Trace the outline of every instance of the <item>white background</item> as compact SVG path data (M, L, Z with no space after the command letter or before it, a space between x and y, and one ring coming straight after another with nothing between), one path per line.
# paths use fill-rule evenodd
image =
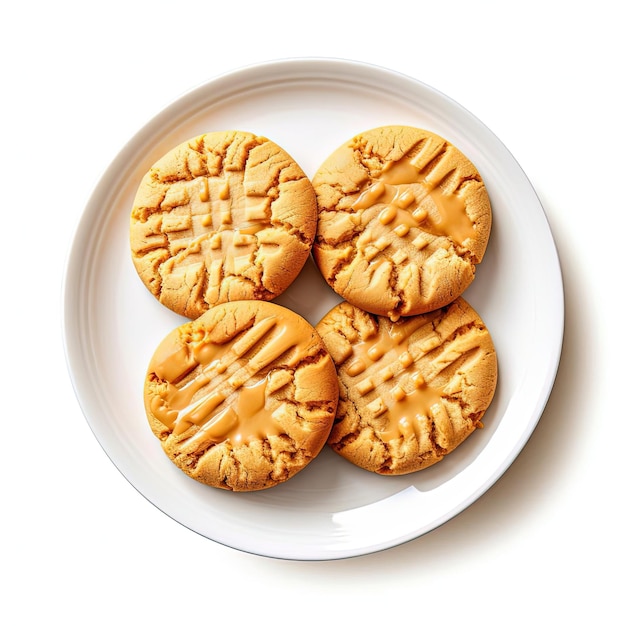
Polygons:
M622 564L624 560L624 341L621 304L625 199L624 44L621 18L614 2L494 2L396 3L268 2L247 5L201 2L128 2L105 3L31 2L3 10L0 41L3 75L0 124L3 228L2 309L5 321L1 365L3 396L0 622L22 625L61 619L66 623L205 623L219 619L266 624L290 620L330 623L423 622L451 624L479 618L483 624L564 623L569 619L624 624ZM416 541L377 554L332 562L290 562L245 554L198 536L161 513L132 487L108 459L91 432L76 401L64 361L60 316L64 265L76 223L100 175L135 132L172 101L211 77L249 64L283 57L337 57L377 64L410 75L453 98L484 122L512 152L533 184L547 214L560 255L565 286L566 322L562 362L552 395L536 431L508 472L475 504L448 523Z

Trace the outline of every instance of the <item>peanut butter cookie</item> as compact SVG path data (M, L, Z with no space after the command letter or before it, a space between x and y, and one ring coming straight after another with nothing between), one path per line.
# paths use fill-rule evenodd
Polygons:
M174 148L157 161L144 176L137 191L131 213L130 240L133 261L140 278L158 300L176 313L194 319L216 304L238 300L270 300L281 294L297 276L309 255L317 226L317 211L315 195L310 181L299 166L282 148L265 138L244 131L207 132Z
M491 206L485 186L476 168L458 149L442 138L426 130L405 126L386 126L364 132L339 147L321 166L312 181L317 197L319 213L318 227L313 252L317 265L329 285L344 299L369 312L394 318L424 313L444 306L460 296L473 280L476 266L482 259L488 242L491 226Z
M493 397L497 378L497 359L490 334L476 312L461 298L435 311L393 322L387 317L370 314L346 302L337 305L316 326L336 365L339 377L340 399L335 422L328 443L337 453L360 467L379 474L396 475L417 471L437 463L456 448L477 428L482 427L481 420Z
M210 486L236 491L252 491L268 488L288 480L312 461L324 446L333 423L338 399L338 382L334 364L317 332L304 318L284 307L264 301L242 301L217 305L195 320L185 323L168 334L156 350L150 362L144 385L144 400L149 424L169 458L189 476Z

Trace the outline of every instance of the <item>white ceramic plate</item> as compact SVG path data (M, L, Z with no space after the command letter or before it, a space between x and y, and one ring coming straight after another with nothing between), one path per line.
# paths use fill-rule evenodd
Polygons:
M215 541L241 550L271 557L307 560L327 560L367 554L412 540L441 525L473 503L505 472L535 429L551 390L560 357L564 317L562 282L557 253L544 212L529 181L507 149L481 122L446 96L411 78L379 67L335 59L293 59L255 65L216 78L178 99L139 131L121 151L95 189L79 223L67 265L64 288L64 339L70 374L82 410L101 446L125 477L155 506L187 527ZM490 328L499 356L499 385L493 402L483 421L485 426L442 462L422 472L402 477L382 477L360 470L327 450L289 482L262 492L239 494L208 488L188 478L169 461L147 425L142 402L143 377L152 352L164 334L184 320L163 308L139 281L131 261L128 242L129 210L142 173L165 151L188 138L211 130L240 129L267 136L287 150L311 177L329 153L359 131L386 124L406 124L426 128L446 137L473 161L485 180L493 205L493 229L488 251L466 296ZM298 280L278 300L314 323L338 301L309 261Z

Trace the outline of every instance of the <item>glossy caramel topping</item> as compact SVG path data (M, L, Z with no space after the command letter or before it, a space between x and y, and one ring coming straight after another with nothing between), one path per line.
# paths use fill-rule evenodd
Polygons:
M245 188L244 173L236 171L227 171L220 177L202 178L202 185L200 189L200 200L209 204L209 210L202 223L204 227L212 226L216 232L231 231L242 233L253 234L271 225L270 214L270 202L269 198L250 195Z
M234 446L246 443L254 439L263 439L282 432L272 414L279 409L276 405L273 410L266 409L266 392L268 381L268 376L259 381L249 386L241 387L231 403L212 415L188 441L186 447L197 446L208 442L213 443L218 443L229 439Z
M415 340L415 346L408 345L410 338L433 319L434 314L417 317L391 324L364 340L352 345L352 353L342 366L348 375L355 378L364 375L354 386L358 394L363 397L371 393L375 397L365 406L371 418L386 418L386 424L380 431L381 439L385 442L423 432L417 423L430 419L432 408L442 400L443 389L426 383L416 364L417 358L435 347L431 333L426 334L422 340Z
M199 178L200 186L200 190L199 195L201 202L207 202L210 196L209 191L208 181L206 177Z
M432 234L448 237L459 244L475 235L474 227L466 212L465 202L458 194L446 192L440 187L441 181L432 175L425 175L406 156L397 161L387 163L377 181L365 189L351 206L354 211L366 209L379 204L386 205L379 215L378 220L382 224L398 230L397 234L404 236L410 228L418 227ZM427 199L434 203L435 211L428 211L423 204L427 206Z
M270 397L268 386L274 391L290 381L289 368L295 367L305 355L310 338L279 315L264 317L223 344L213 343L205 333L189 338L179 334L173 334L159 346L153 358L153 372L163 383L158 394L151 399L150 408L154 416L176 435L184 434L191 426L199 427L190 439L195 444L207 441L217 443L228 439L235 445L282 433L274 417L281 404ZM275 370L271 366L279 361L281 367Z

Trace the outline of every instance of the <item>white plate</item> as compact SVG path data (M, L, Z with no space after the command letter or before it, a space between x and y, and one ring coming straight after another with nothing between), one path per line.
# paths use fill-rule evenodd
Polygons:
M271 557L307 560L335 559L371 553L417 538L447 521L473 503L505 472L535 429L551 390L560 357L564 317L562 281L557 253L544 212L529 181L507 149L481 122L446 96L411 78L380 67L336 59L293 59L255 65L213 79L174 102L136 134L115 159L95 189L79 223L67 265L64 288L64 340L70 373L81 408L101 446L125 477L155 506L187 527L215 541L241 550ZM188 138L211 130L240 129L267 136L287 150L311 177L329 153L359 131L386 124L406 124L430 129L451 141L475 163L489 190L494 212L493 230L486 256L465 298L477 309L491 331L499 357L499 385L493 402L483 421L485 426L442 462L422 472L402 477L383 477L360 470L327 450L289 482L262 492L239 494L208 488L188 478L169 461L147 425L142 402L143 377L150 357L161 337L184 320L161 307L140 282L130 259L128 236L130 206L142 173L165 151ZM338 300L309 262L296 282L278 301L296 310L314 324Z

